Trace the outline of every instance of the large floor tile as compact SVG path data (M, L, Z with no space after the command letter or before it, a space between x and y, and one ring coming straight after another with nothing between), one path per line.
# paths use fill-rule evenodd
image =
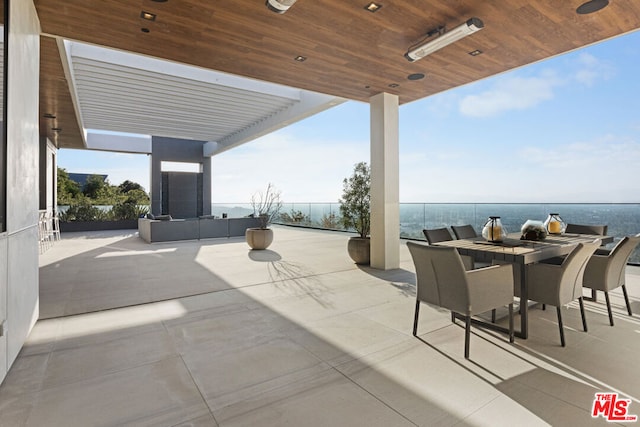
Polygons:
M517 402L506 396L499 396L455 425L455 427L460 427L469 426L480 427L484 426L489 427L511 427L516 426L537 427L552 426L548 422L523 407Z
M347 313L309 323L304 326L284 331L287 335L321 359L332 365L338 364L376 352L396 345L407 340L408 336L369 319L354 313Z
M498 386L498 389L506 396L516 402L543 421L553 426L595 426L612 425L601 418L595 419L591 417L590 410L579 407L563 399L559 399L551 394L525 386L521 378L513 381L508 381ZM590 406L593 401L594 396L592 393L589 397L585 397L586 404ZM484 411L480 411L472 416L475 419L482 415ZM501 402L499 401L495 403L493 408L489 408L492 412L496 410L495 405ZM489 412L486 416L490 416Z
M301 346L288 339L277 338L268 342L244 349L240 352L223 354L215 358L214 364L208 350L187 352L183 358L194 379L210 407L214 410L248 398L255 394L294 380L311 372L322 371L329 368L321 361Z
M275 337L283 336L279 331L281 324L269 321L260 310L250 310L243 307L232 306L206 310L202 310L181 318L165 322L166 327L174 342L178 351L183 354L195 351L205 351L212 357L238 352L257 345L271 341Z
M148 332L123 337L103 339L99 342L93 341L84 346L78 341L76 346L53 351L49 356L46 372L44 376L44 387L46 388L79 381L129 369L133 367L145 365L173 357L177 354L173 343L165 330L155 330Z
M36 394L34 398L34 405L27 419L26 426L51 426L127 425L146 426L173 425L207 414L208 410L189 374L179 358L174 358L120 372L54 388L47 389Z
M499 391L490 383L467 367L461 354L460 359L455 359L439 352L417 340L413 340L369 356L335 367L342 373L375 396L418 425L452 425L470 415L500 395Z
M335 371L330 371L270 391L214 412L215 416L223 427L240 426L307 426L311 427L322 426L332 427L345 426L353 427L358 426L368 427L409 426L415 425L401 415Z
M217 427L220 425L216 421L212 414L208 414L206 415L177 424L172 427Z
M25 396L32 395L42 389L49 360L49 354L45 353L19 357L13 365L0 389L0 402L4 402L8 397L16 397L25 398ZM0 409L4 407L0 404ZM0 410L0 414L5 413Z

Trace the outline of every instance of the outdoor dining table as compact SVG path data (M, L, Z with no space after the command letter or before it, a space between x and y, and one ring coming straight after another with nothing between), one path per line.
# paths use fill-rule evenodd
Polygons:
M461 255L469 255L477 262L494 263L512 263L514 267L514 283L520 286L520 330L515 331L516 337L528 339L528 286L525 273L525 265L534 263L569 254L574 247L579 243L592 241L597 238L605 244L613 242L613 237L575 234L549 235L544 241L536 241L520 240L520 234L511 234L502 242L489 242L480 237L439 242L433 245L455 247ZM473 322L487 328L507 332L507 329L495 324L486 322L476 319L472 319Z

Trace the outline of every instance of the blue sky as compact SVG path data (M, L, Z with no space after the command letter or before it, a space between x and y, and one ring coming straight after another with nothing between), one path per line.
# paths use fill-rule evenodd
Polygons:
M637 170L640 161L640 31L630 34L402 106L400 110L400 202L640 202ZM281 190L285 202L336 202L340 197L343 178L350 174L355 163L369 160L369 107L366 103L348 102L213 158L213 203L248 203L251 195L271 182ZM149 161L148 156L75 150L59 150L58 165L72 172L108 174L112 185L129 178L149 189Z

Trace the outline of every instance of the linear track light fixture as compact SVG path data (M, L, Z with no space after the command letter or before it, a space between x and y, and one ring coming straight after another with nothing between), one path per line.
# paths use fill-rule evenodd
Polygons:
M282 14L286 12L297 0L266 0L265 4L268 8L270 10L276 13Z
M464 23L449 31L445 31L443 26L431 31L426 35L429 37L440 34L436 39L428 39L423 43L409 49L405 56L411 62L418 60L434 52L484 28L484 24L479 18L473 17L468 20Z

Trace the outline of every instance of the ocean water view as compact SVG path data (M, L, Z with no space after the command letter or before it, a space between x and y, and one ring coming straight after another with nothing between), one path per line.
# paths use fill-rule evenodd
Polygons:
M489 203L400 203L400 238L425 240L422 230L426 228L438 228L458 225L471 224L479 234L489 216L500 216L504 227L509 232L519 232L522 225L528 220L537 220L544 221L550 213L558 213L566 223L585 224L600 224L608 226L608 234L618 240L625 236L640 233L640 203L607 204L603 203L585 204ZM277 223L282 224L345 231L340 222L339 203L295 203L283 203ZM242 217L254 213L250 204L220 203L212 203L212 214L217 216ZM640 249L637 249L630 258L629 263L640 264Z

